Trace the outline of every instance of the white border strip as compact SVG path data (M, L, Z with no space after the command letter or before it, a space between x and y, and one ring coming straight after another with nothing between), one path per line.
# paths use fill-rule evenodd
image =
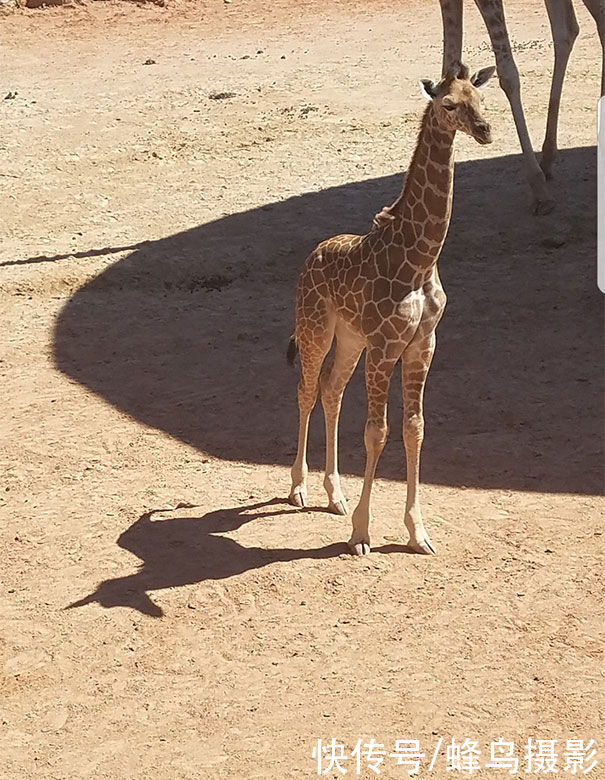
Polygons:
M602 293L605 293L605 95L599 99L597 120L598 146L597 179L598 202L597 213L597 284Z

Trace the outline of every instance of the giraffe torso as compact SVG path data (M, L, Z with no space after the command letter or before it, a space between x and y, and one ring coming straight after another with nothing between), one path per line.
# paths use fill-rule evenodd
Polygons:
M436 327L445 306L445 297L432 256L427 255L425 266L414 265L406 258L410 250L391 241L393 228L390 226L364 236L344 235L335 237L321 243L309 257L301 273L298 291L305 290L305 309L315 296L316 307L325 307L327 314L333 314L368 343L385 342L393 344L394 351L402 341L407 341L420 328L428 332Z

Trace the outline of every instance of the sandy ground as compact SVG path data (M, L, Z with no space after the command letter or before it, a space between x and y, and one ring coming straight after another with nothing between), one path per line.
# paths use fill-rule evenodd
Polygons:
M531 217L512 118L496 83L485 94L495 143L481 148L468 138L459 139L454 218L440 265L449 300L427 389L423 482L424 517L439 554L430 558L409 554L401 531L405 490L398 378L392 385L390 440L379 467L370 557L356 560L345 553L350 520L326 514L321 483L323 425L319 411L313 423L311 496L316 508L298 512L285 503L295 445L297 374L284 363L297 270L318 239L341 232L366 232L376 210L396 197L423 105L416 81L439 75L441 28L437 2L303 3L236 0L161 8L109 3L2 18L0 76L0 100L1 492L0 642L1 654L0 778L279 778L316 776L313 746L333 737L350 753L357 741L374 739L393 752L396 739L418 739L427 755L422 776L447 777L446 744L475 739L487 763L490 743L503 736L522 758L528 738L557 739L562 773L565 739L598 740L602 719L602 301L595 284L595 138L600 50L593 21L578 7L581 29L564 90L553 216ZM531 134L540 148L553 50L542 4L518 0L507 5ZM364 387L359 371L347 392L340 439L345 488L353 504L359 494L363 467ZM492 63L487 37L475 8L468 6L465 57L475 68ZM387 756L380 767L383 777L407 777L407 768ZM604 777L604 744L594 776ZM492 767L480 775L494 779L507 773ZM377 776L363 759L360 775ZM441 743L431 775L427 762Z

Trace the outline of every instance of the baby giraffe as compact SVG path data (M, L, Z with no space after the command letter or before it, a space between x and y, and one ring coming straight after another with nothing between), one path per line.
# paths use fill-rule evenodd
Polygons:
M299 420L298 452L292 470L291 504L305 506L308 469L306 459L309 420L320 390L326 429L326 466L324 486L328 494L330 511L346 515L346 504L341 489L337 457L337 432L342 396L362 353L366 348L365 371L368 406L365 430L366 465L362 494L352 517L353 530L349 543L352 553L362 555L370 552L371 491L378 460L387 439L387 402L391 374L401 358L404 415L403 434L407 460L407 497L404 522L410 536L409 545L417 552L428 554L436 552L423 524L419 500L419 461L424 429L423 410L424 387L435 347L435 330L445 308L446 298L438 275L437 262L449 225L452 205L455 133L460 129L481 144L491 143L490 128L481 113L479 89L489 81L496 68L486 67L470 77L467 67L459 64L438 83L422 80L423 95L430 101L423 116L418 139L401 195L392 206L376 216L375 229L365 236L341 235L321 242L306 260L298 278L295 331L287 354L291 363L298 349L302 375L298 386ZM323 370L322 365L334 339L336 348Z

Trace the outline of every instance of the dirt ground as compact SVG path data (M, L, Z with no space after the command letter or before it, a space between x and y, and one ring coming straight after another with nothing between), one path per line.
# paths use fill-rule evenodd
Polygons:
M316 741L335 738L349 755L359 740L375 740L392 753L397 739L418 739L425 756L421 776L448 777L446 745L476 740L483 767L497 738L514 741L521 760L528 739L557 739L561 776L566 739L597 740L600 763L588 776L604 777L603 696L602 299L595 285L595 145L600 53L595 25L579 3L580 32L565 84L552 216L531 217L512 117L496 82L485 91L495 143L487 147L459 138L454 217L440 265L449 300L427 389L422 479L425 521L439 554L430 558L409 554L402 531L405 490L398 378L392 383L390 440L379 466L370 557L356 560L345 553L350 521L322 510L323 422L317 409L311 437L311 510L297 511L285 503L295 445L297 372L284 364L297 270L318 239L342 232L366 232L377 209L395 199L410 156L423 103L416 82L440 73L441 25L437 2L296 3L291 0L207 1L165 7L97 4L4 16L0 28L0 228L1 419L0 778L299 778L317 775ZM545 10L537 0L513 0L506 7L535 148L540 148L553 53ZM353 504L362 488L365 394L359 370L347 392L340 432L345 490ZM475 68L493 62L487 36L475 7L467 3L465 58ZM384 778L408 777L406 768L387 755L379 768ZM506 769L483 768L483 778L505 777ZM359 774L376 776L365 756ZM355 758L342 763L356 776Z

